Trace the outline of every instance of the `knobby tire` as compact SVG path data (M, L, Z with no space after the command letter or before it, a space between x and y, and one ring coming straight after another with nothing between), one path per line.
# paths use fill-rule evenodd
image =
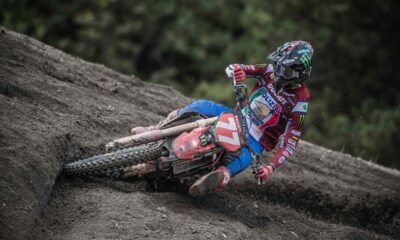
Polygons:
M109 172L120 170L126 167L145 162L150 161L157 160L160 156L161 158L162 148L161 144L157 143L153 143L144 145L118 150L114 152L98 155L85 159L69 163L64 166L64 173L68 175L97 175Z

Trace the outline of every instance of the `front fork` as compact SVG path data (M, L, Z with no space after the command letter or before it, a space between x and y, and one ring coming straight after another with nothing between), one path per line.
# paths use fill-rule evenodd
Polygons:
M247 122L241 111L244 107L244 102L247 96L246 91L246 86L243 82L238 84L234 83L234 92L236 96L236 108L241 126L244 131L245 146L249 149L252 159L252 165L253 173L257 179L258 181L258 185L260 185L264 183L260 177L259 178L257 170L260 165L260 159L259 155L255 154L250 146L249 147L248 140L248 133L249 135L248 129Z
M252 158L252 165L253 173L256 177L258 181L258 185L260 185L264 184L264 181L258 176L258 172L257 169L261 166L260 162L260 158L259 155L255 154L251 149L250 151Z

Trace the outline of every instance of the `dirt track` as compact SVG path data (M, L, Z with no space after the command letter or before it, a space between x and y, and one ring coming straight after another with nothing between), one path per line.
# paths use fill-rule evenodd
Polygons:
M92 178L83 179L79 178L70 179L59 175L62 163L101 151L101 144L117 136L125 135L130 127L155 123L173 109L188 103L188 99L172 89L167 87L143 82L135 77L123 75L99 65L80 60L25 36L0 28L0 124L0 239L190 239L378 239L400 239L400 171L384 168L347 155L331 151L302 141L295 156L263 186L257 186L249 171L238 176L229 188L215 195L199 199L195 199L176 193L146 193L144 182L123 182Z

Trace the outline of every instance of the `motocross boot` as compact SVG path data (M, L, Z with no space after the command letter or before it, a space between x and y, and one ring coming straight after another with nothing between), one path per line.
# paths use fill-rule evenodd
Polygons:
M168 116L155 125L144 127L141 126L137 127L131 129L131 134L134 135L135 135L150 131L160 129L160 127L168 123L172 120L179 116L179 109L176 109L168 114Z
M215 190L222 187L226 186L229 182L231 178L230 172L229 171L226 167L222 166L216 170L205 175L198 179L189 189L189 195L196 197L198 196L202 196Z

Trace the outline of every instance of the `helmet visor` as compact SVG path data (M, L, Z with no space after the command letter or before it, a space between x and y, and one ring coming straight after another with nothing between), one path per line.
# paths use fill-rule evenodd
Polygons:
M300 76L299 72L289 67L285 67L281 65L277 64L275 66L275 74L279 75L278 76L283 78L286 79L298 78Z

